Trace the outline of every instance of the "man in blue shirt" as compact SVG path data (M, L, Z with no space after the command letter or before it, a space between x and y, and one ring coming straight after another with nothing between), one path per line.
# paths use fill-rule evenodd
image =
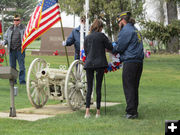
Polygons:
M62 42L62 45L65 46L70 46L74 44L75 52L75 54L74 59L77 60L75 59L80 59L80 26L78 27L73 29L71 33L67 39L67 40ZM80 18L80 22L83 24L85 24L85 16L83 16Z
M126 109L126 113L125 117L129 119L139 118L138 117L138 101L139 103L138 96L138 91L140 79L142 73L143 67L143 61L144 57L143 46L142 38L140 32L135 28L134 23L135 25L135 20L131 18L131 14L128 10L124 12L120 13L117 18L118 23L120 30L117 41L113 48L113 53L119 53L120 55L120 61L123 62L123 70L122 75L123 87L127 105Z

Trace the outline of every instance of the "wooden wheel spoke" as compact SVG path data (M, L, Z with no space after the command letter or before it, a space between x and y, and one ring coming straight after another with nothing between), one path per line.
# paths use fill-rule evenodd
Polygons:
M40 71L40 61L38 61L37 66L37 71Z
M79 64L77 64L77 68L76 72L77 74L77 78L80 79L80 78L81 70L80 72L81 68L81 65Z
M36 103L38 99L38 94L37 89L34 94L34 102Z
M77 80L76 73L75 75L72 71L71 73L72 77L74 80Z
M45 67L46 67L45 63L42 63L41 66L40 70L41 68L41 70Z
M76 91L76 89L73 89L69 94L69 99L71 99Z
M69 81L70 82L74 84L76 83L76 79L75 81L74 78L70 78Z
M34 65L34 71L35 73L38 72L37 65Z
M73 86L71 86L68 88L70 92L71 91L75 89L75 88L74 84Z
M31 85L30 89L34 89L36 86L35 85Z
M35 71L33 70L32 69L31 75L34 76L36 75Z
M40 105L40 94L39 89L36 94L37 104Z
M76 75L77 67L75 65L73 69L72 70L72 71L74 74L75 77Z
M37 88L35 87L31 95L31 97L34 97L37 91Z
M36 80L32 80L31 78L30 83L35 83L36 85L38 81Z
M39 95L40 95L41 99L40 97L41 101L41 104L43 104L44 100L43 92L45 91L42 90Z
M81 80L82 80L86 77L86 73L84 72L82 72L81 75Z

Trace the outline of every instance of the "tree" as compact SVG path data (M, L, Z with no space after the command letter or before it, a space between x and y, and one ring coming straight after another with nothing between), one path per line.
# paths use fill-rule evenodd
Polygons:
M9 1L5 0L1 0L0 3L0 7L1 13L3 10L4 14L4 25L6 30L8 26L12 24L13 16L16 14L20 14L22 21L23 19L22 23L27 24L28 20L29 22L30 14L33 12L34 8L38 1L36 0L7 0Z
M171 39L171 37L175 37L179 35L180 33L180 21L176 21L178 20L172 22L172 24L166 25L163 24L165 23L162 23L150 21L147 22L142 20L141 23L141 25L145 28L142 31L143 37L149 39L151 41L158 41L159 46L158 51L162 51L164 46L166 50L168 53L168 44Z
M4 33L4 13L5 9L12 6L11 4L11 0L7 1L8 0L1 0L0 3L0 10L2 22L2 26L3 26L2 30Z
M176 2L180 1L180 0L158 0L160 1L155 1L159 3L158 9L160 14L158 17L159 22L156 21L156 22L145 20L141 20L141 24L143 27L142 33L144 38L148 39L153 42L154 41L156 41L157 45L157 46L152 48L157 49L156 48L158 49L158 51L166 50L166 52L175 53L173 52L178 52L179 48L179 39L178 39L180 36L180 20L177 20L177 4ZM163 22L165 21L164 16L164 10L163 6L164 2L166 2L167 10L168 25L167 25ZM154 0L153 2L155 2ZM157 7L156 8L157 10Z
M113 35L117 35L118 27L116 20L116 17L120 12L125 11L130 11L133 13L134 17L139 17L137 16L141 15L143 9L142 7L143 3L142 0L90 0L90 13L89 11L90 22L91 22L95 19L93 18L98 18L102 19L105 25L105 30L110 38L112 39ZM78 15L82 14L84 10L83 5L84 7L85 0L59 0L60 5L62 10L69 14L74 14Z
M167 3L167 10L168 24L172 24L173 22L173 21L177 20L178 17L177 12L177 1L175 0L168 0ZM176 36L171 37L171 38L168 43L167 50L169 52L178 52L178 51L180 48L179 43L179 39L178 35Z

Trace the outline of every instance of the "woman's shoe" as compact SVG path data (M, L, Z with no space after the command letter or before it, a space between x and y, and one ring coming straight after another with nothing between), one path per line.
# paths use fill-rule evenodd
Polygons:
M90 114L85 114L84 118L86 119L90 118Z
M100 116L100 114L96 114L96 116L94 117L99 118Z

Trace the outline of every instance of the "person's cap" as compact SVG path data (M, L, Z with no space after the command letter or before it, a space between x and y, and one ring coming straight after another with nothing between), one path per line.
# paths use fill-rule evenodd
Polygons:
M85 21L86 20L86 16L85 15L81 15L80 19L81 21Z
M20 21L20 15L19 14L15 14L14 17L14 19L19 19Z
M131 16L131 12L127 11L123 11L125 12L122 12L118 15L116 19L118 23L125 17L127 16L130 17Z

